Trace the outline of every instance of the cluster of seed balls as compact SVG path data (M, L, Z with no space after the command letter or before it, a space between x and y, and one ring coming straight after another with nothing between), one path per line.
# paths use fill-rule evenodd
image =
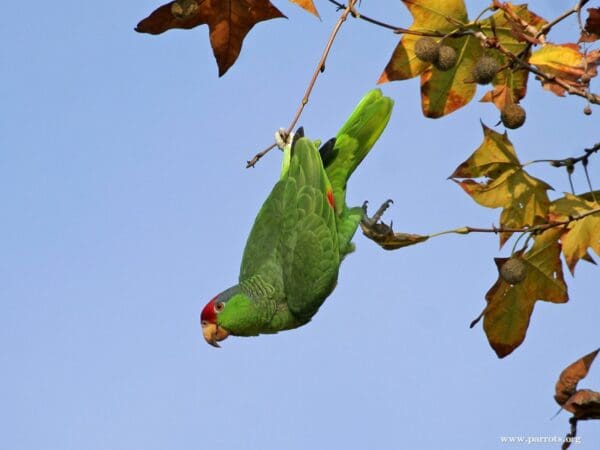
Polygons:
M415 42L414 49L415 54L419 60L432 64L437 69L441 71L447 71L454 67L458 58L455 49L440 42L440 43L429 37L422 37ZM474 81L480 85L490 84L500 69L500 63L493 57L484 55L476 61L471 73ZM524 124L526 117L525 110L519 105L515 103L511 103L506 105L501 111L501 120L505 127L512 129L519 128Z

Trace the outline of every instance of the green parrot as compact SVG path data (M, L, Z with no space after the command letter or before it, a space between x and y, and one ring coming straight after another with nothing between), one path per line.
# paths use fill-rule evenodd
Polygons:
M229 335L252 336L297 328L309 322L336 286L340 264L345 256L355 249L351 241L359 224L366 214L362 207L347 207L345 200L347 180L377 141L390 119L393 101L376 88L365 95L336 136L317 151L317 145L298 133L285 145L281 176L264 203L256 218L244 251L238 283L222 292L209 301L201 312L201 324L205 340L214 347Z

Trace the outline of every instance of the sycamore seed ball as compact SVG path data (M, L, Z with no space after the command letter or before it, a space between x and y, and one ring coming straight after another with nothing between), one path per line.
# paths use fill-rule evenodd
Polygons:
M585 115L590 115L592 114L592 110L590 106L589 105L585 107L583 111Z
M441 71L447 71L454 67L457 61L457 54L454 48L446 45L440 45L438 53L438 59L433 63L436 68Z
M504 263L500 269L500 274L503 280L512 285L518 284L525 279L527 272L527 267L524 261L519 257L512 257Z
M482 56L476 63L472 70L472 75L475 82L479 84L484 85L490 83L493 79L497 73L500 67L498 61L492 57L486 56Z
M505 127L511 129L515 129L520 127L524 124L526 117L526 113L524 109L520 105L516 104L508 104L502 109L501 114L501 120Z
M432 63L436 62L438 60L439 50L439 46L432 38L428 37L420 37L415 43L414 48L415 55L422 61Z

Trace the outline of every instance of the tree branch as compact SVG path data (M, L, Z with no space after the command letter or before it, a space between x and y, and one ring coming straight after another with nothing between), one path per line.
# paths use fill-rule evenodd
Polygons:
M293 129L296 125L309 99L319 74L323 72L325 68L325 64L333 44L341 27L346 20L349 14L357 14L354 10L354 6L357 0L349 0L348 4L338 19L332 30L321 57L314 71L301 102L291 123L286 130L287 134L291 133ZM268 147L254 156L251 160L247 161L246 168L254 167L257 162L267 153L276 146L275 142Z
M545 159L533 160L522 165L525 166L529 164L545 162L550 163L554 167L564 167L571 168L576 164L580 162L585 166L586 166L588 162L591 155L600 151L600 141L591 147L584 149L584 154L577 157L570 157L562 159Z

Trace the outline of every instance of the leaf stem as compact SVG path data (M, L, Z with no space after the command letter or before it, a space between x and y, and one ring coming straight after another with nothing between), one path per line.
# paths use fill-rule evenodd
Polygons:
M494 225L490 228L471 227L469 226L461 227L456 229L448 230L428 235L429 238L435 237L446 234L459 234L482 233L492 233L496 234L501 233L527 233L536 234L555 227L564 226L576 221L583 219L588 216L595 214L600 213L600 207L576 216L572 216L567 219L561 221L549 222L529 227L513 228L497 227Z

